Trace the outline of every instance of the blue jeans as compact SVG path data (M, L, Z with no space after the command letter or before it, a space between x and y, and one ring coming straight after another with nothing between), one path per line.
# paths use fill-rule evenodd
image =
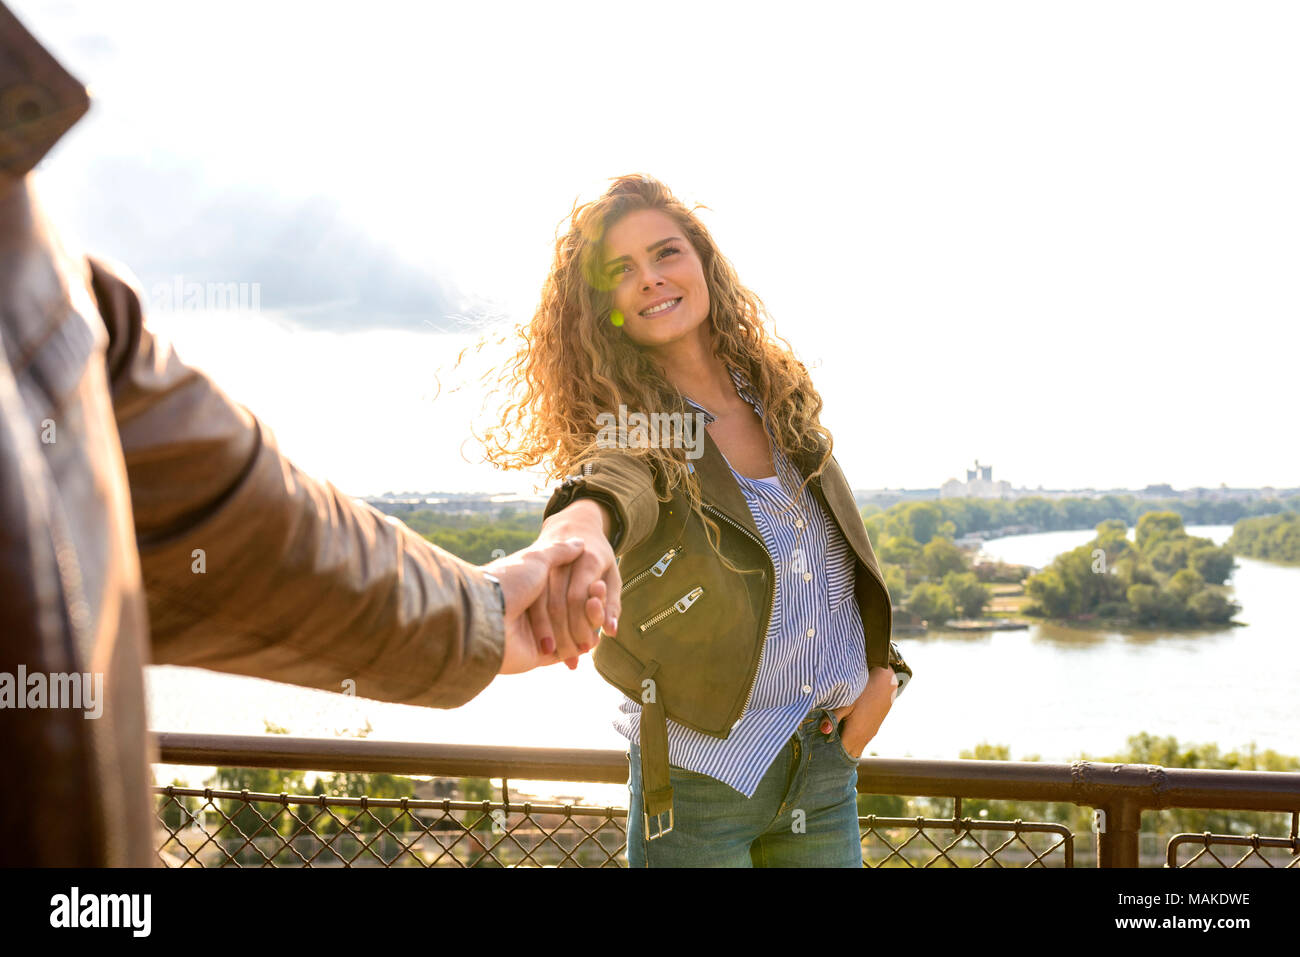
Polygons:
M673 828L661 837L645 840L639 746L631 743L629 785L630 797L627 838L629 867L863 867L856 795L857 763L842 747L833 711L820 708L810 712L767 770L752 798L747 798L730 786L703 774L670 765L670 778L673 789ZM818 728L827 716L833 729L827 735ZM651 833L657 833L656 820L650 820ZM667 827L666 813L658 821Z

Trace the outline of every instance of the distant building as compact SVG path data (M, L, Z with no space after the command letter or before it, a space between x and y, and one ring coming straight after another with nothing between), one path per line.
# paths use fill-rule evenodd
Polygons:
M968 497L975 498L994 498L1001 499L1014 497L1010 483L1004 480L998 481L993 480L992 465L981 465L976 458L974 469L966 469L966 482L961 482L954 478L947 480L940 488L940 498Z

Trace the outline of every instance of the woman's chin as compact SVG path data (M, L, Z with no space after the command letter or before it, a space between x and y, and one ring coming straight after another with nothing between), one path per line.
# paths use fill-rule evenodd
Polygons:
M653 319L639 321L635 332L629 330L628 335L633 342L645 349L653 350L678 345L700 335L701 327L706 334L708 330L707 317L701 317L693 319L685 317L675 321L664 320L662 324L656 324Z

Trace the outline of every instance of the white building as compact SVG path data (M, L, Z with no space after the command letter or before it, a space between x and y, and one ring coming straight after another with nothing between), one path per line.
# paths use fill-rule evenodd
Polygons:
M940 498L964 497L985 498L1010 498L1014 497L1010 483L1004 480L1000 481L993 481L991 465L981 465L976 458L974 469L967 469L965 483L951 477L940 486Z

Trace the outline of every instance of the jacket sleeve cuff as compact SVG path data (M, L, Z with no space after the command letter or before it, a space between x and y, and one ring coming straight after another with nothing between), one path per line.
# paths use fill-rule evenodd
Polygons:
M591 497L607 505L614 515L610 538L616 555L623 555L651 535L659 519L659 504L648 467L635 459L606 457L594 461L591 471L585 474L571 476L553 492L544 509L544 519L564 509L578 497Z
M473 605L472 618L466 634L465 657L456 682L444 682L443 698L450 694L459 699L449 703L439 703L438 707L457 707L474 698L492 682L500 672L505 651L504 618L498 587L483 577L482 573L475 569L467 576L467 588L470 592Z
M626 520L624 511L620 506L617 498L607 493L583 484L568 488L562 486L554 491L543 512L543 520L566 508L575 501L582 499L590 499L601 503L609 510L611 518L611 529L608 537L611 546L617 555L620 545L625 538Z

